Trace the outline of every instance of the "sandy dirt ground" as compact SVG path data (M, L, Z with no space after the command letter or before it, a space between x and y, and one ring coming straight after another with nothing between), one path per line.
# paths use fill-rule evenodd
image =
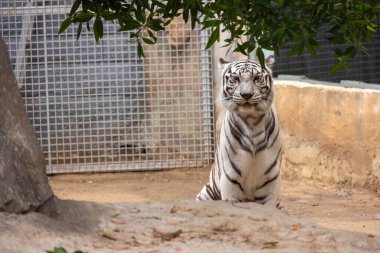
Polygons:
M51 176L49 180L55 194L61 199L93 201L100 203L145 202L154 201L181 200L194 199L196 195L208 178L209 168L195 168L193 169L181 169L153 172L134 172L89 174L59 175ZM366 233L370 235L380 235L380 195L366 190L353 188L345 186L328 185L307 181L297 181L283 178L282 187L282 199L283 211L293 216L311 220L323 227Z

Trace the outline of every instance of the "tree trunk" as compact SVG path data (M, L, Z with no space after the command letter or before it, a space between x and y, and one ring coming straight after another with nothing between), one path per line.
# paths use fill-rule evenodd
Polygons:
M45 160L37 139L34 130L27 117L27 115L10 62L8 52L5 44L0 37L0 211L15 213L26 213L32 211L41 211L52 215L57 212L55 197L48 183L47 176L45 172Z

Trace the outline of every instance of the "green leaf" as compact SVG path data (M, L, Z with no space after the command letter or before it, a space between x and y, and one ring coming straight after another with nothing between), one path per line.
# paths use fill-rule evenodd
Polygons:
M94 23L93 28L96 41L96 42L100 42L99 41L103 36L103 25L102 20L98 17L97 17Z
M82 23L83 22L79 23L77 31L76 39L79 40L82 30Z
M341 62L340 61L338 62L329 69L330 72L335 73L340 70L341 66Z
M62 22L62 23L59 30L59 34L63 33L73 22L73 18L71 17L68 18Z
M107 21L111 21L112 22L113 20L117 19L118 14L107 10L107 11L100 12L102 13L100 14L103 18L103 19Z
M137 49L138 53L138 57L141 58L141 57L145 57L143 48L140 41L138 43Z
M297 41L293 47L288 53L289 56L295 55L296 54L301 55L303 53L305 45L304 42L304 40L300 40L302 41Z
M273 37L278 37L280 38L284 36L286 32L286 27L281 27L273 31L272 36Z
M47 251L47 253L67 253L67 251L62 247L55 247L53 251Z
M266 70L265 61L265 57L262 49L259 45L256 50L256 54L261 66L263 70Z
M155 43L157 40L157 39L153 32L151 30L147 30L147 31L149 35L154 41Z
M123 23L121 25L121 29L118 31L128 31L140 28L142 25L141 23L131 18L130 18L123 20Z
M145 43L148 44L155 44L155 41L151 40L147 38L143 38L145 37L142 38Z
M356 48L353 46L349 46L345 51L344 53L345 57L346 57L350 59L354 58L356 56L357 52Z
M349 61L351 60L348 60L342 59L338 57L337 60L338 60L336 64L330 68L330 72L335 73L342 69L344 69L346 71L350 70L349 69Z
M198 11L195 7L194 9L191 9L191 28L194 29L195 29L196 24L198 21Z
M136 37L136 39L139 38L139 34L137 33L135 33L131 32L130 34L130 38L131 38L135 39Z
M154 31L159 31L164 30L164 28L161 24L163 21L160 19L152 19L147 22L146 27L147 27Z
M183 19L185 22L186 24L188 21L190 10L189 9L185 9L183 12Z
M148 1L144 0L136 0L138 6L140 6L144 8L145 9L149 9L149 6Z
M176 12L177 8L177 1L179 0L168 0L168 1L165 8L165 16L163 17L167 17L170 16L171 13Z
M219 41L220 37L220 32L219 27L216 27L211 34L207 43L206 48L207 49L211 47L216 41Z
M376 34L376 29L373 28L375 27L368 25L367 24L367 29L372 32L375 32Z
M210 27L220 27L218 26L222 23L221 22L220 20L204 20L206 21L202 22L202 30L206 29Z
M316 50L315 49L319 47L319 43L314 40L310 38L305 40L305 45L308 50L312 56L314 58L318 57L317 56Z
M94 4L92 1L87 0L83 0L82 3L82 9L85 11L89 10Z
M136 12L135 10L135 15L136 19L142 23L144 23L146 19L145 12L146 11L142 8L137 8Z
M248 40L247 42L246 42L242 44L237 43L234 52L239 52L247 56L248 56L247 51L249 44Z
M73 4L71 10L70 9L70 14L68 15L72 16L77 10L81 4L82 0L76 0Z
M161 8L165 8L167 6L163 3L161 2L163 1L157 0L152 0L152 5L153 5L157 6Z
M287 44L293 45L288 55L296 54L300 55L304 53L305 49L313 56L317 55L319 46L314 40L317 35L340 47L353 45L357 50L366 51L365 41L370 40L373 33L377 30L378 17L380 13L380 4L376 1L340 1L336 0L316 1L250 1L236 0L232 1L170 0L71 0L72 4L70 13L73 20L68 19L62 23L60 32L64 31L73 23L84 23L95 18L101 18L102 22L118 20L122 31L132 31L138 29L136 38L142 43L147 43L142 39L141 31L162 31L175 17L182 16L185 21L191 20L191 26L201 23L202 29L211 28L212 32L206 46L208 49L220 38L221 28L231 33L231 43L240 42L241 36L256 37L261 48L271 48L277 52ZM348 61L356 55L353 50L340 54L340 60ZM100 29L94 28L97 40L101 38ZM242 46L245 52L250 51L254 48L250 44L248 47ZM341 63L340 68L346 68L347 64ZM151 43L153 36L146 37Z
M77 13L73 16L73 22L86 22L91 20L94 16L94 14L90 12L86 11L81 11L83 12Z

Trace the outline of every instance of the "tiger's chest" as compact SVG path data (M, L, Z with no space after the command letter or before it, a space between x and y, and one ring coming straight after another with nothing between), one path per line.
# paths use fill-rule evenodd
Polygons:
M246 119L242 119L228 115L223 123L220 141L219 155L223 161L223 170L235 180L239 182L244 190L247 198L254 195L255 191L274 176L279 171L279 162L281 150L281 140L279 136L279 127L277 115L275 111L262 118L260 122L250 122Z

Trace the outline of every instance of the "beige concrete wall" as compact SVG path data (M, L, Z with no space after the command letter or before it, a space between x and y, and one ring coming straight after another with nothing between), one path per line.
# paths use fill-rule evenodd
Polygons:
M282 81L276 80L276 107L280 118L283 134L284 143L283 172L284 176L313 179L331 183L342 183L361 186L380 192L380 90L346 88L311 84L294 81Z

